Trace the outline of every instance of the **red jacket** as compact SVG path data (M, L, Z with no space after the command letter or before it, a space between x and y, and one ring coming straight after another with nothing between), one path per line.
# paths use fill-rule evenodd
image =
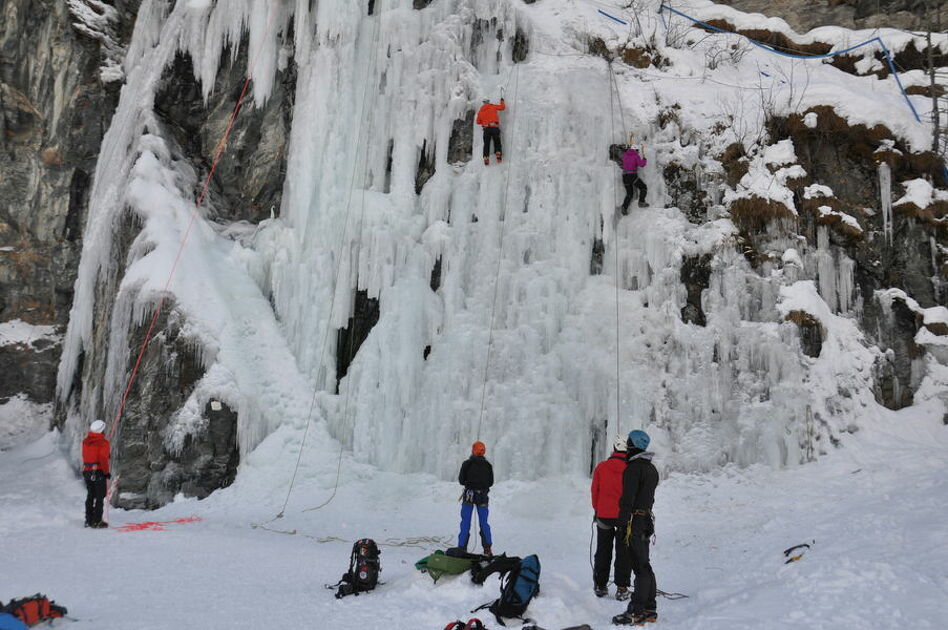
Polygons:
M89 432L82 443L83 471L99 470L104 474L110 474L110 445L104 434Z
M599 463L594 470L591 488L592 505L598 518L617 518L619 514L619 502L622 495L623 483L623 476L626 466L626 453L616 450L609 458Z
M500 111L505 110L505 103L503 99L501 99L500 104L496 105L489 103L482 105L476 117L476 124L480 125L483 127L495 127L499 126L499 118L497 112Z

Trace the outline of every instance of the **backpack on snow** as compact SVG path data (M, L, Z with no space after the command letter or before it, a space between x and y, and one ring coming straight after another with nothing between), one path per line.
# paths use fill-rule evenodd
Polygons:
M357 595L362 592L373 590L378 584L379 573L381 572L379 557L380 551L376 543L370 539L360 539L354 543L351 551L349 568L336 585L328 586L328 588L339 588L334 597L339 598L352 594Z
M523 619L523 615L532 599L539 591L540 562L536 555L531 555L520 560L519 564L504 575L501 580L501 596L493 602L476 608L472 612L486 608L493 614L500 625L505 626L502 617Z
M54 601L50 601L45 595L38 593L35 596L11 600L6 606L0 607L0 612L7 613L17 618L29 627L41 622L64 617L67 613L67 609L62 606L56 605Z
M488 558L480 562L475 562L471 569L471 581L475 584L482 585L491 574L508 572L518 567L522 558L512 556L508 558L505 553L500 555Z

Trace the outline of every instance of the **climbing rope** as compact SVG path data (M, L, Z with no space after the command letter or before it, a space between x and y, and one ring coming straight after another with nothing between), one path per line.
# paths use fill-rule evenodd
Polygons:
M363 134L366 130L364 117L368 86L374 73L374 65L378 62L382 12L380 0L377 10L378 14L373 36L373 49L375 53L372 57L370 67L363 85L359 117L360 125L358 139L350 170L350 182L344 214L345 217L340 250L345 248L348 234L353 189L359 154L358 147L364 147ZM318 387L314 383L314 389L299 450L290 483L281 509L268 523L283 517L295 484L318 393ZM330 302L320 350L318 354L317 366L321 366L327 349L332 320L332 316L344 257L339 254L335 271ZM321 508L329 504L334 498L338 490L344 447L341 439L333 489L329 498L320 505L304 510L309 511ZM365 195L364 184L367 178L368 164L367 148L364 153L363 187L361 193L361 208L359 224L359 242L361 243L365 209ZM347 417L351 386L347 386L345 401L344 417ZM349 358L351 363L352 354L351 345Z
M493 341L495 311L499 290L499 280L503 254L503 249L508 210L508 198L510 182L510 174L512 165L508 162L503 203L503 218L500 222L500 238L498 258L494 279L493 297L490 314L488 339L483 376L483 381L481 401L477 424L476 439L480 440L482 421L485 407L488 373ZM519 63L514 72L514 95L513 104L515 110L517 105L519 78ZM516 118L512 127L511 137L515 135L513 131L516 127Z
M145 350L152 337L158 319L182 254L202 205L208 193L211 180L226 148L227 142L246 96L261 54L265 46L261 46L256 52L250 64L241 90L224 132L216 146L210 168L191 212L187 226L180 242L148 327L122 395L112 423L108 431L108 441L112 443L123 418L124 409L132 387L140 369ZM267 24L262 41L266 42L272 30L276 8L268 10ZM118 483L119 475L109 485L104 503L107 512L113 492ZM110 457L113 463L117 461L118 457Z
M620 392L620 267L618 235L618 219L614 222L613 235L613 243L615 267L615 335L616 343L615 360L616 382L616 425L617 431L621 431ZM615 121L613 91L618 95L618 87L616 83L611 61L607 61L607 66L609 74L611 140L615 140ZM614 175L613 179L614 212L619 212L618 191ZM622 113L621 100L619 103L624 131L624 113Z

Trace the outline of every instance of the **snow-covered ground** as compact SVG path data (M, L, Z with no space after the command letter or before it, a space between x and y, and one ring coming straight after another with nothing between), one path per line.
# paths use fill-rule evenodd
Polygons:
M271 518L282 507L296 436L280 428L246 459L236 484L202 501L182 499L155 512L110 511L113 529L102 531L82 528L83 488L59 453L54 435L0 455L0 553L3 563L0 600L42 591L68 607L74 622L58 621L54 627L109 629L202 628L437 629L498 595L495 579L478 588L465 575L433 582L413 568L414 562L455 536L458 487L426 475L387 473L343 458L339 490L327 507L303 513L331 496L338 446L320 435L309 446L324 455L317 466L305 468L284 516L268 527L298 533L287 535L252 527ZM847 628L943 628L948 615L948 474L948 434L937 404L888 417L846 438L846 446L810 465L781 470L760 466L727 468L712 474L673 474L660 485L657 500L657 540L652 556L660 589L690 595L676 602L658 598L662 628ZM492 494L492 520L496 550L521 555L537 552L542 562L541 594L530 606L528 615L550 630L581 623L604 629L623 606L612 599L597 600L591 592L589 479L571 475L534 482L501 481ZM337 600L323 585L336 582L347 566L350 542L366 535L382 543L383 585L368 595ZM118 532L122 524L192 517L201 521L167 526L164 531ZM793 544L816 541L800 561L785 566L782 551ZM489 628L500 628L489 614L480 615Z

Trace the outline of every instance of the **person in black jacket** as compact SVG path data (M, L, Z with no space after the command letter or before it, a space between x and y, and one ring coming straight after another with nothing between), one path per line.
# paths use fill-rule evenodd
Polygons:
M656 580L649 559L650 538L654 532L652 507L659 478L657 470L651 461L654 453L646 451L650 441L648 434L636 429L628 434L628 459L623 478L623 492L620 500L619 531L626 533L634 578L632 599L625 612L612 618L613 623L620 625L643 625L648 622L657 621Z
M488 497L489 489L493 484L493 474L492 465L484 456L486 452L486 446L481 441L476 441L472 446L472 455L462 464L458 479L464 490L462 494L461 519L460 530L458 538L458 546L466 551L469 539L472 514L476 506L480 527L482 544L485 555L492 555L492 542L491 531L488 521L489 514L488 505Z

